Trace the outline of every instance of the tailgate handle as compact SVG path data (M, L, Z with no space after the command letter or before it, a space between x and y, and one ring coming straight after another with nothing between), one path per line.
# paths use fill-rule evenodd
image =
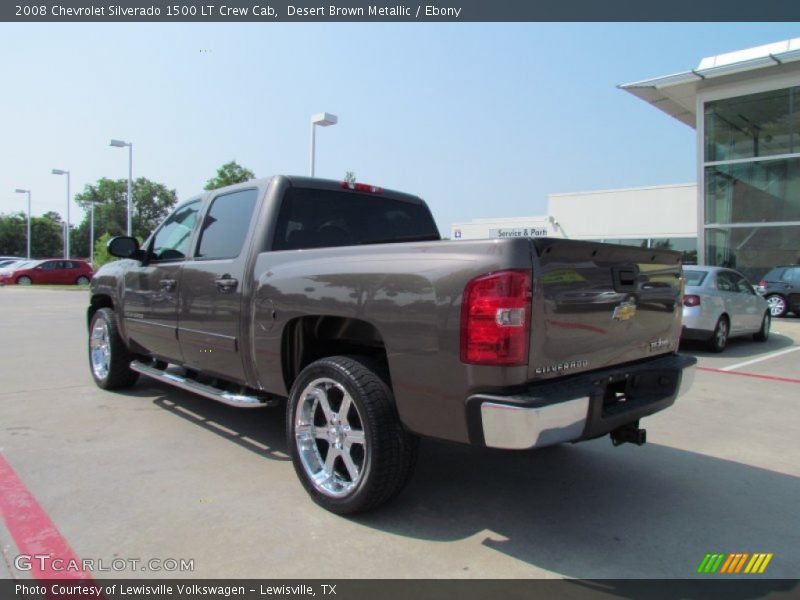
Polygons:
M638 269L632 265L628 267L613 267L612 269L613 283L615 291L624 292L631 292L636 290L638 275Z

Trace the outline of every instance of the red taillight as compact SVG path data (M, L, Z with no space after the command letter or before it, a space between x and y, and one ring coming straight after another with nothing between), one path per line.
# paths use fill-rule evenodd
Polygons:
M461 313L461 344L460 353L462 362L473 364L515 366L527 364L529 342L531 307L531 272L524 270L507 270L478 277L470 281L464 289Z
M758 286L764 288L767 286L767 282L765 280L761 280L758 282Z
M690 307L699 306L701 302L700 296L696 295L689 294L684 296L684 306Z
M346 181L342 181L340 185L342 188L356 191L360 192L375 193L382 193L383 189L379 187L368 184L362 183L355 183Z

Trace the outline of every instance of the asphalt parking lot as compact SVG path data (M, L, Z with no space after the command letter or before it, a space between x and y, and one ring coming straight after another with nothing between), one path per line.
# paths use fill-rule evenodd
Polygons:
M469 578L692 578L705 553L764 552L775 554L763 577L800 578L800 530L797 526L797 504L800 493L800 317L776 320L769 343L734 340L723 355L711 355L690 346L700 365L693 390L672 408L641 423L648 429L648 444L613 448L608 438L525 453L506 453L423 440L417 473L399 499L379 512L350 519L330 515L308 500L286 455L283 409L239 410L143 379L126 393L107 393L95 387L88 373L85 318L86 292L11 287L0 290L1 345L0 350L0 455L41 508L26 534L36 548L36 523L53 525L75 556L110 562L114 559L192 559L193 570L185 573L128 569L98 574L105 577ZM13 565L21 549L9 529L0 523L0 539L5 565L0 560L0 576L30 577ZM5 523L14 519L6 503Z

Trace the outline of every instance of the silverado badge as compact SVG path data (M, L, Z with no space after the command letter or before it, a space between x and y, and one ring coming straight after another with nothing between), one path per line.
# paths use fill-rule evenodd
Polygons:
M667 348L671 347L671 342L660 337L655 340L649 342L649 350L654 351L659 350L666 347Z
M636 313L636 304L634 299L632 298L622 302L614 308L612 315L612 319L616 321L626 321L633 317Z

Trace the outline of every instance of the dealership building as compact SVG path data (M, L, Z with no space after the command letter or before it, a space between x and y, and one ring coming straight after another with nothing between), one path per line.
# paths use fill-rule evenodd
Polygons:
M483 219L453 225L452 237L462 239L527 235L544 235L677 249L683 251L688 262L695 258L701 264L734 266L753 278L761 276L773 265L796 263L800 257L800 38L702 59L696 69L619 86L696 131L697 185L693 184L549 195L547 216L509 219Z

